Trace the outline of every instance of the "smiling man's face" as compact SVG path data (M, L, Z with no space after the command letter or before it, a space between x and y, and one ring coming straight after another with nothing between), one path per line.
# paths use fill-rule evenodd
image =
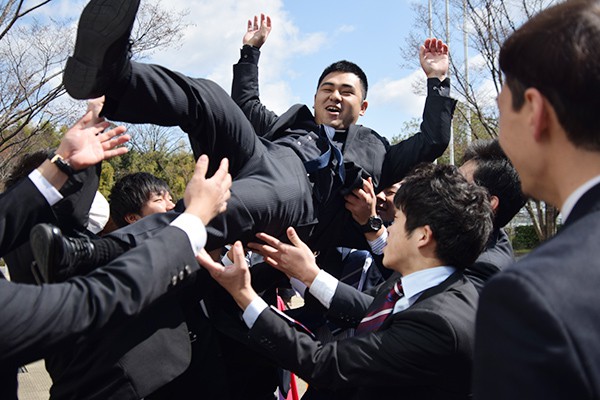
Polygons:
M317 124L322 124L330 126L337 130L342 130L346 129L357 121L360 116L364 115L368 104L363 98L363 93L361 83L359 77L353 73L339 72L334 72L325 76L318 88L314 100L315 120Z

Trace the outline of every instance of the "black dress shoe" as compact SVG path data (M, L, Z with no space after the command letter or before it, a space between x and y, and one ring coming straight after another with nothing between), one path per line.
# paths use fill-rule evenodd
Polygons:
M63 82L66 90L70 96L76 99L85 99L96 98L106 94L107 89L120 77L125 74L129 66L129 52L130 48L129 39L139 4L139 0L91 0L84 9L79 21L75 49L73 55L67 61L63 77Z
M30 237L30 241L33 254L35 261L32 266L32 271L39 283L46 283L61 282L75 275L79 275L82 268L87 270L86 266L93 264L95 247L89 238L72 238L64 236L59 228L49 224L38 224L31 229Z

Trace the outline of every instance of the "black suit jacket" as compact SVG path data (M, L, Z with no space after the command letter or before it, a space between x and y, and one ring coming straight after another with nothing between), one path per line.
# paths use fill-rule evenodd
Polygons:
M442 155L449 143L451 121L456 101L439 93L449 91L449 79L441 82L437 79L428 79L428 92L420 132L394 145L390 146L387 140L371 129L360 125L354 125L349 128L342 151L346 173L345 191L349 191L358 185L362 185L362 178L372 177L376 189L380 190L400 181L418 162L430 162ZM267 109L260 101L257 64L247 62L243 59L234 66L234 75L231 96L252 124L257 135L274 142L285 141L286 135L293 134L308 137L307 126L315 125L314 117L306 105L296 104L280 116ZM333 246L368 249L364 236L344 206L343 196L334 196L321 206L318 214L319 224L311 235L308 245L315 249L321 249ZM301 140L286 143L304 160L308 146Z
M459 271L437 286L426 290L412 306L389 317L378 331L365 335L341 340L323 345L302 331L296 329L271 308L262 312L249 333L250 338L282 366L296 373L310 384L318 388L333 391L334 398L346 399L351 398L469 398L475 311L478 295L473 285ZM373 298L347 285L340 283L333 299L329 312L352 326L356 326L367 312ZM385 296L399 276L395 274L377 290L378 296Z
M512 245L508 236L504 229L494 229L484 250L473 264L465 269L465 276L470 279L480 293L487 281L495 274L514 264L515 260Z
M481 399L600 399L600 348L597 343L600 332L600 313L598 307L600 303L600 258L598 254L598 240L600 233L600 184L591 189L579 200L559 233L508 269L492 278L483 290L478 313L474 384L474 394Z
M0 278L0 301L2 305L0 313L0 378L3 382L0 386L0 398L15 398L16 367L70 347L75 341L89 339L102 334L99 330L114 327L128 318L138 314L155 300L185 280L193 272L199 269L186 234L178 228L168 227L154 238L85 278L75 278L65 283L39 286L16 284ZM0 248L2 252L8 251L25 241L32 225L49 218L51 211L46 201L32 183L27 178L0 197Z

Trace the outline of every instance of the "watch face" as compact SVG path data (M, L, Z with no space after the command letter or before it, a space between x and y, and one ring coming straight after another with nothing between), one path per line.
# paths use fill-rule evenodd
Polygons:
M369 220L369 224L372 230L374 231L378 231L382 227L383 223L382 219L380 217L376 216L377 217L371 217Z

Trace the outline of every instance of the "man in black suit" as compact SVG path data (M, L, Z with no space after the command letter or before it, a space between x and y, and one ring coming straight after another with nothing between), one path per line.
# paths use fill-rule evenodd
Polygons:
M199 268L194 257L205 242L206 233L203 227L212 217L225 209L231 180L225 161L212 179L205 179L209 159L204 156L199 159L194 176L186 191L187 212L152 239L88 277L74 279L63 284L36 286L8 282L0 273L0 300L2 304L0 315L0 395L2 399L16 398L16 370L20 366L72 345L74 341L87 339L106 331L100 328L113 327L138 314L160 296L168 292ZM70 174L95 164L107 158L127 152L125 148L114 148L130 139L122 126L102 133L110 125L94 117L91 110L67 132L53 157L43 163L27 177L0 196L0 255L9 252L26 241L34 224L53 220L51 206L63 198L59 192ZM41 225L32 231L33 235L54 234Z
M503 227L511 221L525 203L525 198L521 190L518 173L502 150L497 140L478 140L469 145L464 154L459 170L469 182L475 183L487 189L491 196L490 200L494 213L494 228L484 250L472 266L466 267L465 274L473 283L480 292L484 284L492 275L514 263L514 254L510 240ZM372 184L365 180L362 187L345 196L347 209L351 212L354 219L361 225L376 218L380 219L379 229L364 233L373 253L376 264L385 278L389 277L390 273L381 268L381 256L387 237L386 225L392 222L393 216L390 211L393 206L393 198L401 183L394 184L376 195Z
M515 260L511 242L504 228L520 210L526 201L521 189L520 180L517 172L512 164L500 147L498 140L478 140L469 145L463 156L461 166L459 170L469 182L473 182L487 189L491 196L490 200L494 213L494 228L484 250L473 264L465 270L465 275L473 282L479 293L488 280L495 274L513 264Z
M251 241L257 231L264 231L279 237L285 237L285 227L294 226L313 248L337 245L360 248L367 246L359 228L344 209L342 193L361 183L363 177L371 176L376 186L385 187L399 180L419 161L432 161L443 153L449 141L450 123L456 102L449 98L448 47L438 39L428 39L420 49L420 61L428 78L428 93L421 132L392 147L387 140L368 128L356 125L357 120L366 110L367 81L364 72L352 62L339 62L326 69L319 81L314 105L315 115L305 105L296 105L280 117L263 107L258 96L258 50L270 32L270 20L264 18L249 24L240 62L234 66L232 97L212 81L201 79L193 79L160 66L137 63L129 61L129 37L140 0L92 0L82 12L74 54L67 63L63 80L67 91L73 98L107 97L102 114L114 120L181 127L189 136L195 156L207 151L213 158L228 158L234 182L227 213L213 220L209 227L208 249L218 249L236 240Z
M500 113L500 144L519 173L524 193L558 207L565 223L556 236L542 244L516 264L492 278L483 290L477 317L474 387L475 397L482 399L598 399L600 395L600 349L597 344L600 333L599 293L600 277L600 260L598 248L600 229L600 130L597 119L600 79L600 1L567 1L542 11L514 32L502 46L499 60L505 79L498 101Z
M483 188L468 183L454 167L427 164L420 167L406 177L396 196L396 216L384 254L384 264L395 271L393 276L373 292L372 297L338 281L317 266L313 253L299 238L293 228L288 228L289 245L263 233L256 235L267 244L250 244L252 248L261 252L268 263L303 282L328 311L328 315L349 326L357 327L357 336L323 345L261 300L251 287L249 271L239 241L235 246L235 265L227 267L214 263L205 252L199 259L217 281L224 286L244 312L243 317L254 345L286 368L296 373L311 385L323 390L331 390L333 398L470 398L471 368L476 307L478 296L476 289L462 274L462 270L473 262L483 247L492 227L492 212L487 193ZM384 313L378 306L389 299L383 322L376 317ZM392 298L391 288L401 298Z

